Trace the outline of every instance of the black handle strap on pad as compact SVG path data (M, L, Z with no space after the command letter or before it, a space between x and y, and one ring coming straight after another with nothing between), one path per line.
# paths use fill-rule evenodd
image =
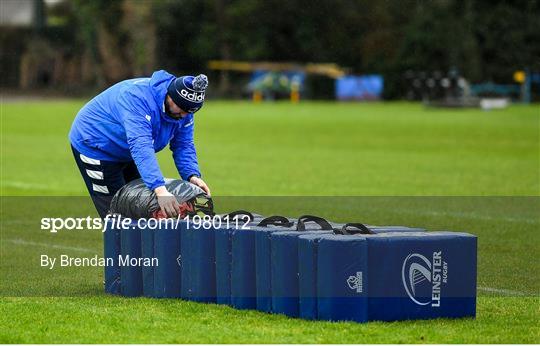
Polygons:
M313 222L320 226L320 230L333 230L332 226L331 225L328 221L323 218L317 216L309 215L304 215L300 217L299 217L296 230L299 231L304 231L306 230L305 223L308 222Z
M335 229L334 232L336 234L348 235L361 234L375 234L375 232L374 232L365 225L361 223L347 223L340 229Z
M295 224L294 223L289 221L286 217L277 215L275 215L266 218L260 221L260 223L256 226L262 227L266 227L270 225L284 227L291 227Z
M228 215L230 219L232 219L238 216L248 216L250 222L254 220L254 216L251 212L244 210L236 210L238 211L234 211L228 214L226 214L227 217Z

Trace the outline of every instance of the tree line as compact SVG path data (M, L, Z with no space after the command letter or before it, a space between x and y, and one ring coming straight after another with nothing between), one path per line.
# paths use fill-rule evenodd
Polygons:
M402 97L401 82L405 71L447 71L454 68L472 82L511 83L514 71L523 69L540 70L540 2L535 0L414 0L389 1L357 0L167 0L144 1L74 0L60 3L46 11L48 18L60 18L61 25L46 25L38 34L34 31L12 38L5 31L0 37L1 45L14 44L13 53L17 50L29 70L40 64L34 47L39 47L51 59L61 59L60 65L72 66L74 76L65 76L56 82L61 85L63 80L77 81L82 85L106 85L131 76L148 74L155 69L163 68L179 74L204 71L209 60L275 61L307 63L336 63L356 74L381 73L385 79L385 97L390 98ZM226 94L229 87L227 75L222 75L219 80L223 83L221 91Z

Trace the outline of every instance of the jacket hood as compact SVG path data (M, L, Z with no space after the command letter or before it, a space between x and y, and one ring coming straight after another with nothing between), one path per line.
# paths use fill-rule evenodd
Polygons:
M164 70L160 70L153 73L150 80L150 85L153 97L156 103L161 110L161 116L163 120L170 122L177 123L182 121L182 119L177 120L170 117L164 112L164 104L167 93L167 89L170 84L176 77Z

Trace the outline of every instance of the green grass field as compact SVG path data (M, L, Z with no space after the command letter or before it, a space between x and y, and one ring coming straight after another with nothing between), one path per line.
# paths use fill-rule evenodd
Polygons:
M324 196L312 208L326 216L346 219L360 214L366 223L415 225L436 229L466 230L479 236L477 319L357 323L307 321L251 311L238 311L226 306L171 300L113 297L102 293L102 268L72 268L53 271L38 267L41 253L83 255L100 254L102 245L100 232L65 232L52 234L39 230L39 219L44 216L95 214L87 198L83 183L70 152L67 136L73 117L84 102L70 100L13 102L3 99L1 106L1 254L0 343L396 343L540 343L539 313L540 265L537 259L540 249L540 110L538 106L515 106L498 111L428 109L413 103L344 103L306 102L295 105L287 103L208 102L196 118L196 143L203 176L210 186L219 209L220 196ZM365 203L347 211L327 212L321 204L347 201L347 196L388 196L362 199ZM311 198L291 197L288 205L277 206L287 215L297 216L308 207ZM168 149L158 155L164 176L177 177ZM433 198L421 196L450 196Z

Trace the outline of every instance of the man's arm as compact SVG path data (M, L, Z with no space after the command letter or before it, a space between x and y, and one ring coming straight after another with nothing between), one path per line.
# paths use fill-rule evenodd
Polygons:
M176 130L170 144L170 148L175 164L180 175L186 182L193 175L200 177L201 175L198 164L194 141L194 131L193 114L189 114L181 123Z
M118 102L118 110L123 113L124 126L131 155L143 180L148 188L156 193L160 207L169 217L176 217L179 205L175 197L166 190L164 179L159 167L155 154L152 137L152 127L150 121L147 120L144 113L146 108L143 102L134 95L127 93L120 96Z
M133 94L125 93L119 97L118 104L119 111L123 113L124 126L126 133L127 141L131 155L143 180L149 189L154 190L158 187L166 185L165 183L156 158L153 143L151 122L145 118L147 108L141 100Z
M186 118L179 126L170 142L170 146L176 167L182 179L190 182L200 187L210 196L210 191L206 183L202 180L197 158L194 142L194 123L193 114L189 114Z

